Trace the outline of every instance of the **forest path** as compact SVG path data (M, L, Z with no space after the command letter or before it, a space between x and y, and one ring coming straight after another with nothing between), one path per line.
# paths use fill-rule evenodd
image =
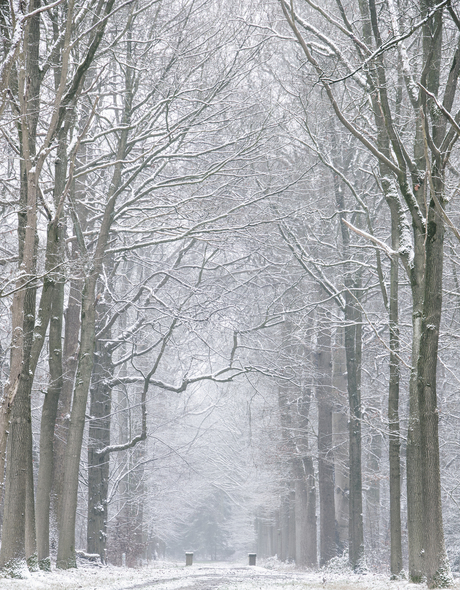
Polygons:
M149 566L133 569L110 566L104 567L82 566L77 569L62 571L24 573L25 579L0 578L0 590L426 590L426 584L417 585L411 584L406 581L390 581L388 576L370 573L363 575L353 574L346 568L329 571L311 572L277 563L272 567L249 566L236 563L197 563L189 567L176 563L156 562ZM460 583L456 582L455 589L460 590Z
M249 582L259 588L265 588L268 582L272 588L274 581L285 587L287 581L293 584L295 581L291 575L282 572L268 571L263 568L222 565L210 566L195 565L185 570L188 575L182 576L173 576L167 580L152 579L143 583L121 589L124 590L197 590L236 589Z

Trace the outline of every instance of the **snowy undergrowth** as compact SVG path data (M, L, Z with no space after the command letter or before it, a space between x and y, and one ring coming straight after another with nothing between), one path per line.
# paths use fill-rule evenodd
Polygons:
M30 572L25 579L1 578L0 583L1 590L132 590L137 587L147 590L201 590L212 588L225 590L426 590L426 585L415 585L405 581L390 581L387 577L372 574L360 575L354 574L345 568L338 567L316 572L309 572L296 569L292 566L287 567L274 560L268 563L268 567L250 567L245 564L203 564L197 563L188 568L181 564L161 563L137 569L120 568L111 566L105 567L85 566L75 570L62 571L54 569L50 572ZM460 590L460 583L455 586Z
M283 562L278 559L277 556L267 558L258 560L258 565L266 569L270 569L279 571L294 570L296 566L291 562Z
M7 577L0 579L0 590L97 590L123 590L139 584L143 584L151 580L158 583L164 580L164 585L155 585L158 590L174 590L179 587L185 587L186 578L189 574L185 567L181 567L176 564L169 563L164 565L134 569L109 566L105 567L83 566L76 569L64 570L57 570L53 567L51 572L38 572L28 573L21 579L14 579Z

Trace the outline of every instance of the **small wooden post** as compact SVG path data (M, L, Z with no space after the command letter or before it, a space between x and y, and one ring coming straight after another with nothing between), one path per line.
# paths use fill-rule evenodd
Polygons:
M186 566L192 566L193 564L193 552L187 552L185 553L186 561Z
M256 564L256 553L250 553L248 554L249 560L249 566L255 566Z

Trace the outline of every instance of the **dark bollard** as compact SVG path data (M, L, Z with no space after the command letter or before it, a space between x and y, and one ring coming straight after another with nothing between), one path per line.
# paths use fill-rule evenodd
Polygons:
M249 566L255 566L256 564L256 554L254 553L250 553L248 554L249 560Z
M187 552L185 553L186 561L186 566L192 566L193 564L193 552Z

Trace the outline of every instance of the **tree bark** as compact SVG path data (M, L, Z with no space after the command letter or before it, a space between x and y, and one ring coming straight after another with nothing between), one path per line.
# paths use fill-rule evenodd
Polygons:
M50 498L53 476L53 458L54 434L59 398L62 388L62 330L64 287L64 280L59 280L55 286L51 303L52 313L49 332L49 384L42 410L40 434L40 461L37 482L37 514L36 518L37 534L37 551L40 568L49 571L51 567L50 554ZM57 234L55 239L59 242L62 237L62 228L54 226L51 230Z
M346 365L344 342L344 327L338 327L336 333L335 344L333 352L333 384L337 407L332 417L333 425L333 437L335 488L334 498L336 521L338 550L341 555L348 546L349 499L349 480L348 421L346 412L347 402L347 388Z
M35 553L35 522L33 492L32 447L31 412L30 403L31 377L28 370L33 327L35 300L35 289L26 289L23 308L25 317L23 343L24 361L14 405L12 409L8 447L8 458L6 472L6 483L4 507L4 518L2 530L2 541L0 553L0 567L6 567L11 575L21 575L21 562L32 558Z
M359 307L360 293L360 279L358 275L352 280L350 276L350 263L345 261L345 300L344 318L345 322L344 333L347 375L347 385L349 412L349 537L348 541L350 565L355 569L360 569L364 557L364 536L362 490L361 415L361 377L362 315ZM342 221L346 217L343 189L339 186L338 179L335 179L335 195L340 217L344 260L348 261L350 242L348 228Z
M33 345L37 359L33 359L36 365L43 341L49 323L49 383L42 410L40 433L40 459L37 483L37 509L36 518L37 540L37 555L40 568L49 571L51 567L50 554L50 509L53 474L53 459L54 433L59 399L62 389L63 376L62 371L62 329L64 306L64 276L62 268L65 259L64 248L64 231L62 214L57 213L55 218L49 222L47 234L46 263L49 273L45 280L40 301L38 326L40 334L35 329ZM65 188L67 173L67 133L65 127L60 133L55 169L55 178L53 198L56 212Z
M349 434L350 440L349 444L350 462L349 482L350 486L349 507L349 557L352 567L358 570L362 565L364 554L363 508L362 495L361 437L361 349L361 315L354 302L351 293L347 294L347 309L344 317L349 324L345 326L345 345L347 361L348 387L348 393L350 413L349 426Z
M0 433L0 480L2 482L7 438L11 438L8 444L7 479L4 503L4 517L0 555L0 567L17 564L24 558L34 568L35 540L35 527L30 394L33 380L30 368L30 359L35 319L36 286L33 280L36 274L37 228L37 208L38 174L33 164L36 148L36 137L39 108L38 99L41 80L38 61L38 48L40 37L39 16L30 20L24 34L24 45L20 54L21 68L18 73L17 85L20 108L18 127L21 156L20 169L20 207L18 218L19 273L12 305L12 343L9 381L2 402L2 429ZM8 419L12 408L11 423L8 430ZM34 1L30 6L37 7L38 3Z
M75 529L78 488L78 479L87 399L93 364L95 337L95 288L96 278L93 274L85 280L82 297L81 320L81 338L72 407L65 456L65 466L63 487L62 516L60 524L58 554L56 566L61 569L76 568Z
M333 403L331 398L332 386L331 371L332 373L331 340L330 329L327 323L330 319L326 317L324 321L318 319L317 326L317 337L316 360L317 377L316 392L318 404L318 477L320 508L320 566L324 565L337 554L336 545L334 490L334 462L332 438L332 413Z
M390 342L390 371L388 405L389 435L389 459L390 481L390 571L393 576L399 576L403 569L401 527L401 484L400 461L400 435L399 412L399 396L400 374L399 349L398 274L399 257L395 256L391 259L390 281L389 316ZM398 219L392 216L392 249L397 252L399 248L399 239L397 223Z
M105 341L111 334L105 334L104 341L96 343L95 361L92 379L90 410L88 457L88 509L87 532L87 553L99 554L103 563L107 562L107 529L108 507L107 503L109 479L109 465L110 453L97 454L98 450L110 445L111 410L111 389L106 379L107 375L112 377L111 356Z
M366 469L365 477L367 481L365 486L366 490L366 536L367 546L373 551L379 551L380 545L380 518L381 510L380 467L382 455L382 436L380 432L373 430L370 436L370 447L367 454Z
M53 468L51 502L51 516L56 523L60 523L60 516L62 509L62 496L64 472L64 460L70 417L72 394L77 366L80 328L81 301L82 281L73 277L70 283L68 302L65 314L65 321L63 351L63 365L62 386L59 398L55 427L53 451Z
M415 583L421 583L423 576L423 563L422 559L423 541L423 506L420 424L419 404L417 386L417 364L419 356L421 332L423 299L424 263L424 248L420 232L414 232L414 245L415 249L414 266L411 278L412 300L412 346L411 353L412 365L409 386L409 421L407 437L406 460L407 482L407 517L408 539L409 575L410 580Z
M297 538L296 549L296 563L301 566L312 568L316 568L318 563L317 552L317 530L316 507L316 484L313 461L310 450L308 432L310 407L312 392L311 388L306 384L302 384L301 390L297 406L297 422L298 434L296 442L297 453L293 466L295 475L296 505L296 534Z
M418 363L418 388L422 458L424 523L425 527L423 555L424 569L429 587L447 587L453 582L444 542L440 473L437 400L436 389L436 376L439 333L442 305L442 285L444 226L442 218L437 212L433 201L431 201L428 218L428 228L426 244L425 294L423 310L422 333Z
M29 375L23 375L25 364L29 368L29 358L25 359L25 350L30 356L30 345L35 317L35 298L36 288L33 282L36 270L37 226L37 185L38 177L32 161L36 151L36 134L39 111L38 97L41 80L38 61L38 50L40 38L39 14L28 21L24 31L24 41L19 53L19 66L13 86L17 92L20 112L17 122L21 158L20 165L20 207L18 213L18 235L19 271L12 303L12 337L9 379L5 386L1 403L0 424L0 485L3 486L10 414L18 391L29 383ZM33 9L38 7L38 0L34 0L29 7ZM22 405L24 413L22 420L28 421L28 413ZM27 305L30 318L23 310Z
M305 545L305 561L306 567L315 568L317 567L317 532L316 509L316 480L314 470L313 460L311 456L305 456L303 460L307 493L308 495L306 516Z

